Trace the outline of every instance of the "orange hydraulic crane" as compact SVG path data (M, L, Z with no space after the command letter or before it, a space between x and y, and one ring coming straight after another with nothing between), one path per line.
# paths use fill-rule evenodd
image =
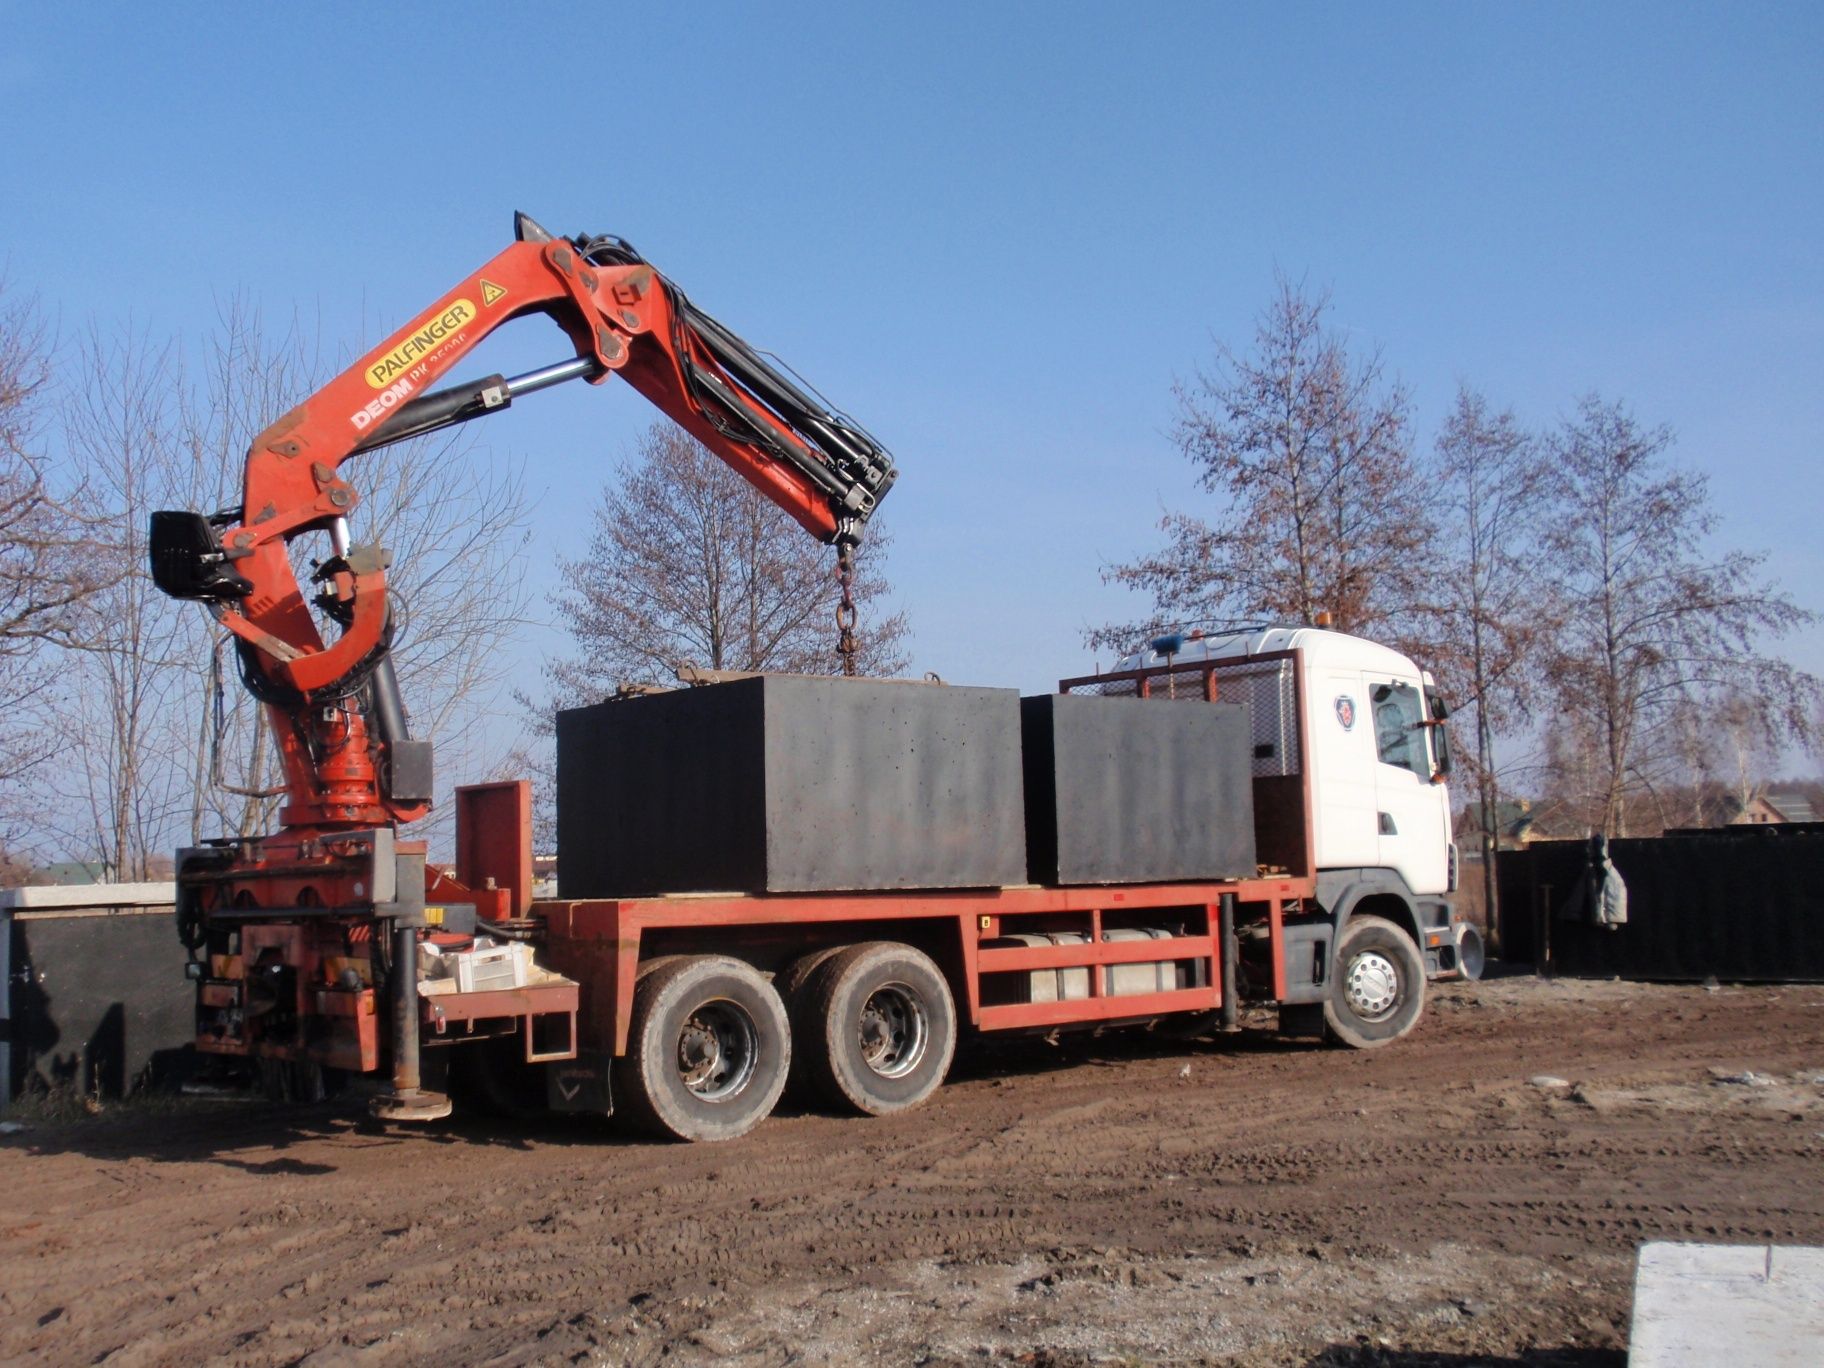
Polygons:
M181 931L192 950L264 957L269 991L221 1006L215 1019L224 1042L258 1010L272 1055L366 1066L379 1043L355 1001L352 1029L315 1042L270 1027L311 1015L291 1002L327 961L360 958L379 921L392 927L373 962L409 965L423 916L423 844L394 841L395 828L427 815L431 798L431 744L411 737L389 652L394 624L386 596L387 550L351 543L348 520L360 497L341 472L349 458L496 411L529 394L577 378L598 384L617 374L816 536L836 546L845 592L839 627L852 659L852 548L897 475L887 452L869 435L695 306L625 241L609 236L556 237L520 213L512 244L344 372L258 434L247 453L242 504L212 515L175 511L154 513L149 544L154 580L168 595L200 601L234 639L245 685L265 705L283 761L287 795L276 832L260 839L221 841L180 853L178 876ZM532 372L436 389L432 387L502 323L533 312L547 315L567 333L575 355ZM422 1115L448 1104L418 1089L415 976L399 971L393 978L394 1115ZM294 572L290 544L309 533L328 537L328 555L314 565L309 599ZM477 907L501 920L522 913L530 890L473 890ZM354 972L369 994L364 1011L373 1016L373 975ZM250 1054L245 1031L224 1052ZM251 960L242 967L250 984L263 982Z

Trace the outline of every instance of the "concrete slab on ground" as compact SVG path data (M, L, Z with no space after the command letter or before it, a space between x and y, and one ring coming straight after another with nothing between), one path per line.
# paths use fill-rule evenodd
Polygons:
M1728 1364L1732 1368L1809 1368L1824 1361L1824 1247L1650 1242L1641 1247L1638 1260L1629 1357L1630 1368L1696 1368L1700 1365Z

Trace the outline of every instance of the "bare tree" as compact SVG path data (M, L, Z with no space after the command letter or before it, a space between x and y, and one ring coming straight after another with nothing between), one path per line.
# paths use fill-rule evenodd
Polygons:
M72 755L70 787L56 821L64 843L131 876L141 874L181 841L219 833L254 834L270 825L283 782L264 710L238 686L233 643L201 610L158 594L147 574L144 539L150 511L166 506L215 510L237 503L245 454L256 432L322 383L331 369L297 323L274 335L246 300L226 304L197 379L181 372L174 348L156 346L142 334L90 338L82 366L91 383L71 397L63 429L72 458L86 473L97 539L123 573L96 599L98 625L88 650L72 667L81 683L66 715L84 740ZM390 581L403 622L395 641L401 679L418 733L439 740L439 790L488 772L494 762L479 755L494 695L516 662L507 643L523 620L527 596L517 562L529 538L527 501L516 466L485 468L473 460L469 441L419 439L363 457L349 469L365 494L353 520L357 539L379 540L396 556ZM293 560L328 555L327 538L299 538Z
M603 493L587 555L561 564L565 587L555 599L559 614L581 654L549 669L560 700L598 700L623 682L671 683L680 663L721 670L833 673L839 669L834 622L839 593L831 554L702 445L668 422L660 422L640 437L634 463ZM862 674L889 675L905 671L908 627L904 613L880 614L889 590L881 569L887 540L877 526L858 553L855 595L860 612L858 669Z
M82 643L91 620L84 614L87 601L108 579L108 569L68 491L56 489L42 445L49 416L51 348L44 322L32 301L10 296L0 281L0 695L6 702L0 721L0 837L38 805L27 799L28 777L64 745L54 714L61 681L54 659L56 649Z
M1261 620L1313 623L1325 611L1339 630L1397 635L1409 625L1426 570L1427 506L1416 487L1411 456L1409 403L1403 387L1386 381L1378 354L1357 363L1325 324L1328 295L1309 296L1282 276L1273 300L1257 319L1253 353L1244 357L1219 346L1217 368L1178 388L1177 446L1200 469L1203 488L1226 499L1215 520L1171 512L1160 523L1170 540L1165 550L1108 571L1108 579L1149 594L1156 610L1148 623L1111 625L1089 633L1090 645L1126 647L1135 636L1171 622Z
M191 800L191 782L182 750L187 648L195 633L180 606L156 591L144 569L146 530L151 510L163 506L175 441L173 403L178 378L172 349L128 329L111 336L95 331L80 346L78 365L95 382L70 392L62 426L70 457L86 478L84 497L97 544L118 572L92 602L97 612L84 649L67 663L77 683L69 717L80 740L69 765L62 766L88 853L122 879L147 878Z
M233 507L238 501L245 454L255 433L324 379L327 371L314 344L295 318L280 332L269 331L257 306L244 296L234 296L219 308L217 325L203 348L198 372L182 390L180 447L171 453L166 506L213 510ZM253 835L266 829L276 812L283 783L264 708L237 684L233 637L199 612L184 615L196 633L186 654L193 666L191 688L194 737L189 755L194 788L188 823L191 842L220 834Z
M1778 727L1769 728L1764 699L1725 691L1704 696L1699 707L1680 710L1664 724L1679 764L1648 767L1642 774L1642 796L1630 795L1626 803L1629 830L1644 830L1639 821L1644 817L1665 827L1710 827L1730 823L1776 787L1785 790L1803 789L1806 782L1780 778L1789 736ZM1820 722L1812 719L1812 740L1820 736ZM1676 776L1677 783L1662 782L1660 771Z
M1539 545L1545 530L1549 488L1537 444L1509 411L1493 412L1482 395L1463 385L1436 441L1430 501L1437 515L1437 532L1427 558L1430 586L1419 652L1462 719L1473 714L1474 756L1468 767L1478 800L1485 905L1491 928L1497 925L1494 860L1502 786L1495 738L1530 719L1532 696L1539 681L1540 645L1553 634L1553 597Z
M1627 835L1629 800L1662 784L1680 756L1678 722L1693 710L1746 709L1752 727L1768 737L1809 741L1821 692L1819 680L1760 650L1762 644L1817 620L1760 575L1765 556L1737 551L1710 558L1702 550L1717 524L1702 475L1667 469L1662 460L1673 439L1666 427L1642 428L1624 406L1590 396L1550 442L1561 507L1547 544L1567 607L1550 659L1559 786L1591 829Z
M1765 792L1768 777L1778 772L1782 748L1778 733L1768 731L1764 710L1758 700L1725 694L1704 698L1703 706L1679 710L1665 722L1668 755L1665 764L1642 776L1646 801L1630 800L1627 804L1629 830L1641 830L1640 814L1661 826L1712 826L1732 819Z
M40 450L51 378L50 349L44 324L31 300L8 299L5 283L0 280L0 654L18 657L40 643L80 645L85 624L82 609L85 599L109 578L107 566L95 555L93 542L69 492L56 491L49 480L47 460Z

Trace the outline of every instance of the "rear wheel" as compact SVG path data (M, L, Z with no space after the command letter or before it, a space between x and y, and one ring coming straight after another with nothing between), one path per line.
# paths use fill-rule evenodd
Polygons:
M773 983L792 1018L794 1033L798 1027L797 1013L803 1005L809 983L818 970L832 958L850 947L838 945L821 949L800 957L775 976Z
M775 989L748 963L721 956L685 956L658 963L642 975L635 990L628 1053L616 1065L617 1099L631 1119L648 1131L686 1141L733 1139L748 1132L771 1112L784 1086L792 1052L786 1013Z
M787 1013L794 1046L787 1092L794 1102L807 1103L817 1101L818 1091L806 1068L807 1061L816 1052L811 1047L819 1032L815 1009L809 1000L812 981L823 964L850 947L839 945L820 949L800 957L774 976L773 985L780 995Z
M1386 919L1364 915L1349 919L1338 944L1332 980L1324 1006L1325 1023L1333 1037L1354 1048L1372 1048L1392 1042L1410 1032L1423 1010L1425 991L1424 965L1416 945L1402 929Z
M957 1033L954 1003L943 975L924 953L900 943L874 942L852 946L825 960L806 984L798 1039L803 1077L825 1101L868 1115L883 1115L911 1108L926 1099L943 1081L954 1054Z

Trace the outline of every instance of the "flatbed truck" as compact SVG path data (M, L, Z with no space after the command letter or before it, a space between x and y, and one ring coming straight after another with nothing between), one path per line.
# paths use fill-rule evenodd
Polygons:
M154 579L166 592L203 602L236 642L246 684L268 708L292 798L271 835L213 841L178 853L178 918L196 988L198 1049L307 1069L391 1075L373 1109L385 1120L426 1121L449 1114L452 1093L492 1107L617 1113L678 1140L731 1140L768 1115L789 1083L844 1109L877 1116L917 1105L943 1082L960 1035L1098 1028L1200 1017L1233 1027L1243 1003L1277 1005L1281 1030L1371 1048L1405 1035L1421 1016L1427 978L1457 969L1443 705L1422 670L1384 647L1312 628L1270 628L1220 639L1163 638L1110 674L1063 681L1061 691L1251 704L1257 876L1218 882L533 900L530 787L522 781L457 789L455 866L427 867L425 845L398 836L430 807L429 744L411 738L391 667L384 550L351 544L347 516L357 497L338 469L348 457L504 407L515 397L570 379L621 376L842 554L844 583L860 529L897 474L883 448L706 317L619 238L557 239L521 215L517 242L252 443L242 505L218 514L156 514L151 536ZM571 334L578 356L528 375L431 390L436 379L498 324L525 311L550 314ZM307 532L330 540L307 606L288 545Z

